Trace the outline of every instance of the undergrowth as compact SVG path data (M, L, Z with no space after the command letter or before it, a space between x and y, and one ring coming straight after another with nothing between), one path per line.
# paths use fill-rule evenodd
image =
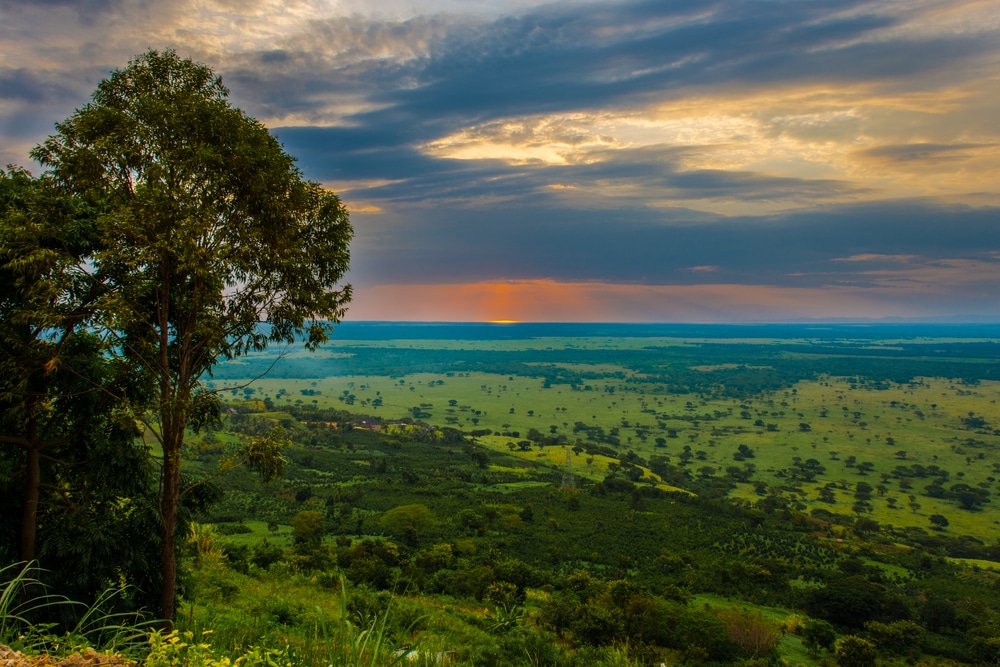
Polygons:
M98 648L104 651L135 657L144 653L150 629L157 620L145 618L140 612L110 612L115 598L123 594L124 590L111 588L105 590L92 605L87 605L50 592L39 578L41 571L34 563L18 562L0 568L0 642L16 650L31 654L44 653L63 655L89 648Z

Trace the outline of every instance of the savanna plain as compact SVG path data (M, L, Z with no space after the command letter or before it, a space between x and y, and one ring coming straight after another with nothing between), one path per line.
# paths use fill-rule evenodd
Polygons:
M218 365L210 384L228 403L223 426L190 434L186 467L191 476L212 476L240 439L279 431L290 443L284 477L262 486L243 469L215 478L213 502L200 513L190 535L180 631L195 641L211 629L211 649L236 658L255 646L277 647L304 663L331 664L331 633L357 632L379 644L384 658L477 665L674 664L992 664L1000 657L999 510L994 498L1000 462L996 401L1000 394L996 332L989 327L844 326L408 325L346 323L332 344L315 353L274 350Z
M223 399L222 420L188 431L184 446L184 541L179 576L180 594L174 630L167 635L110 611L64 612L78 623L68 635L55 623L6 640L13 648L62 654L96 644L152 665L741 665L749 667L998 664L1000 652L1000 507L995 498L1000 470L1000 347L995 326L430 325L348 322L337 327L335 340L317 352L273 348L216 365L206 386ZM30 577L7 568L2 602L10 620L39 589ZM245 444L264 440L281 445L282 474L263 484ZM139 644L120 628L135 628Z

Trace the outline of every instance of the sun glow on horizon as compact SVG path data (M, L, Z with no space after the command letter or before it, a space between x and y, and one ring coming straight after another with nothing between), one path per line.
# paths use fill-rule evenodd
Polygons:
M477 322L497 324L536 322L668 322L782 321L800 318L912 318L927 315L928 303L950 298L940 285L962 285L967 289L984 289L978 281L985 273L985 284L995 284L1000 264L953 261L946 263L939 261L930 266L904 264L905 271L880 267L857 274L873 284L862 287L844 285L802 286L747 285L728 283L708 283L685 285L648 285L590 282L563 282L547 279L446 284L392 284L358 288L357 307L352 309L352 319L367 320ZM501 311L506 317L495 317Z

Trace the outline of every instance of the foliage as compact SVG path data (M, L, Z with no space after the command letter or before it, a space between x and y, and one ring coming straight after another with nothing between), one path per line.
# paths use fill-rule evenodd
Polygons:
M411 655L419 655L419 642L413 645L405 644L404 640L409 635L416 619L396 636L391 635L389 607L369 617L361 620L359 624L351 620L348 605L348 596L345 582L341 580L341 596L340 619L332 634L329 630L321 610L317 608L319 616L319 625L322 631L326 649L327 665L331 667L356 667L371 666L390 667L408 662Z
M225 554L216 527L210 524L201 524L192 521L189 527L189 534L186 541L192 552L194 564L198 566L217 566L221 564Z
M803 641L806 647L812 655L817 655L820 649L829 649L833 648L836 638L836 632L833 626L828 622L816 619L808 619L803 625L801 632Z
M924 629L914 621L906 620L899 620L889 623L883 623L875 621L870 621L865 625L865 629L870 639L879 650L890 654L903 656L919 654L919 649L924 633Z
M497 637L484 640L476 644L465 662L476 667L503 667L519 665L533 665L551 667L565 664L567 659L549 634L532 627L515 626ZM598 659L586 664L599 665L614 664Z
M382 525L399 534L415 537L422 531L434 523L434 513L424 504L411 504L395 507L385 512L379 520Z
M38 571L31 564L14 563L0 568L0 643L31 652L43 652L67 654L91 646L99 646L111 651L135 654L144 643L152 621L147 620L138 612L113 612L115 600L123 592L112 589L105 590L91 606L71 600L61 595L50 593L44 584L34 576ZM38 621L38 618L70 617L76 622L61 631L57 623Z
M744 664L830 662L838 633L850 633L890 660L993 663L997 656L1000 598L992 565L1000 556L991 536L991 493L975 512L961 507L962 484L990 490L995 434L966 432L965 414L998 397L998 387L937 380L897 388L864 378L826 378L735 401L692 394L668 394L656 383L631 382L619 367L589 373L590 389L543 384L522 376L448 375L267 380L238 392L230 406L205 404L198 434L189 432L185 471L194 482L224 468L247 438L266 436L279 423L287 438L285 476L262 488L245 467L219 480L227 495L197 521L225 526L226 539L201 528L188 549L182 626L195 634L210 626L211 659L236 661L254 646L285 647L295 664L328 665L330 650L347 656L342 621L347 619L356 639L384 618L385 647L401 648L419 632L418 664L431 664L446 651L456 665ZM445 415L478 427L464 433L410 420L389 428L396 393L405 412L417 403L428 421ZM807 609L815 618L785 623L787 636L769 653L740 638L771 637L791 609ZM677 355L692 362L722 361L731 351L692 345ZM331 538L293 544L300 512L312 513L312 534ZM926 486L940 487L941 497L906 498L904 485ZM948 532L920 530L937 511L951 520ZM577 490L560 490L568 455ZM850 662L853 639L841 638L841 660ZM825 513L809 513L813 495L821 495ZM340 409L338 381L349 391L342 404L368 413ZM523 342L498 341L495 348L520 350ZM677 493L650 475L699 494ZM589 413L576 432L574 409ZM982 534L969 536L970 519L980 523ZM858 517L837 513L856 504ZM910 523L892 525L900 515L912 516ZM760 355L764 345L739 348Z
M50 178L35 179L22 169L0 170L0 345L5 351L0 357L0 490L7 501L0 506L0 558L6 561L40 559L47 568L41 576L75 599L91 601L123 575L138 586L130 591L134 604L143 604L159 578L148 564L150 552L156 548L149 467L144 451L134 446L135 425L120 412L122 398L138 399L143 394L124 363L107 358L101 340L83 326L93 295L81 264L94 248L92 211L56 189Z
M154 631L149 638L150 652L143 663L145 667L291 667L297 663L292 660L288 644L281 648L263 647L252 647L235 659L225 656L219 656L212 648L210 644L203 641L195 641L194 633L190 631L182 633L175 631L165 634L159 631ZM209 635L210 631L202 634Z
M807 599L807 610L814 616L842 626L860 629L869 620L885 620L890 607L890 598L884 586L876 584L861 576L848 576L829 582L824 588L811 591Z
M774 651L781 638L781 632L777 625L763 618L762 614L735 608L729 608L720 612L719 617L725 627L730 639L738 646L748 660L754 660L766 656Z
M292 520L293 536L295 544L305 547L314 548L319 546L326 531L323 516L318 512L311 510L304 510L295 515Z
M875 644L858 636L846 635L837 642L835 651L837 662L840 667L875 667L877 653Z
M519 590L516 585L506 581L498 581L489 585L486 590L485 598L495 606L494 614L492 618L491 630L500 633L509 631L518 625L523 615L521 609L526 597L523 590Z
M204 414L200 379L217 361L302 335L311 349L327 340L330 324L339 321L350 298L350 287L335 289L347 267L351 227L339 200L315 183L304 181L292 160L262 125L228 104L228 91L210 69L168 52L148 51L100 83L90 102L57 127L57 133L31 152L60 186L100 211L95 228L96 248L80 260L94 293L90 323L109 338L115 351L141 368L157 394L155 400L136 409L137 417L154 416L148 427L162 448L161 609L168 622L173 616L176 571L175 534L180 497L180 463L186 425L197 425ZM263 319L270 323L266 334L258 325ZM251 464L271 472L252 457Z

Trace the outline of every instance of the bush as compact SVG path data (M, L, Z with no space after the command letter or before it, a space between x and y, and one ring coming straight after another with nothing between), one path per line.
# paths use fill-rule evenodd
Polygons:
M829 649L833 647L836 639L836 633L832 625L826 621L815 619L807 619L802 627L802 640L807 649L812 655L816 655L820 649Z
M276 598L269 601L265 606L264 610L268 620L274 623L285 626L293 626L297 625L303 610L302 606L280 598Z
M469 663L477 667L497 667L528 664L543 667L549 666L554 667L563 664L565 656L556 643L553 635L531 628L519 626L506 633L501 637L491 642L478 644L469 658Z
M811 591L806 599L806 608L810 615L842 626L859 629L867 622L882 617L887 604L885 589L868 581L863 577L854 575L830 582L825 588Z
M891 654L900 656L915 653L919 654L919 649L924 633L923 628L913 621L901 620L890 623L870 622L864 626L870 638L875 644L877 648Z
M947 636L931 633L926 633L923 638L923 648L927 653L960 662L967 663L973 662L972 651L967 640L961 636Z
M284 554L284 550L276 545L270 544L266 538L254 548L250 562L260 569L265 570L269 568L275 563L281 560Z
M224 535L248 534L253 532L251 528L242 523L220 523L216 525L216 529L219 534Z
M293 530L293 537L295 545L307 548L314 548L319 546L326 532L325 522L323 516L318 512L311 510L306 510L298 513L294 516L291 522Z
M735 608L729 608L719 612L718 617L722 622L731 641L736 644L748 660L754 660L772 653L776 648L781 638L781 633L777 625L763 618L761 614Z
M214 652L209 644L195 642L193 632L179 633L175 631L167 635L154 631L149 640L151 650L144 664L147 667L230 667L234 662L228 657L220 657ZM291 664L289 645L279 648L251 647L235 661L242 667L268 667Z
M853 635L849 635L842 638L836 645L836 658L840 667L875 667L877 651L873 643L865 639Z

